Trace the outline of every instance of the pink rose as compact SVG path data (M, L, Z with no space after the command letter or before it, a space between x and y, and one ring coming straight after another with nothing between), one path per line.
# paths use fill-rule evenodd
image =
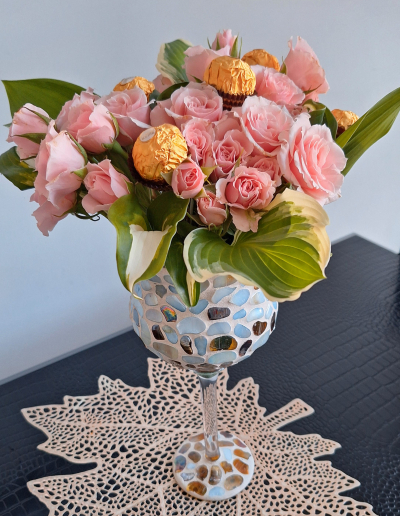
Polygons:
M100 211L107 211L114 202L119 198L125 195L129 194L127 183L131 183L124 175L115 170L110 160L106 159L97 164L88 163L87 168L88 172L84 180L84 184L89 193L82 199L82 206L89 214L94 214Z
M202 120L193 118L182 125L182 133L185 139L190 153L193 160L194 161L201 166L203 166L205 158L211 149L213 140L213 130L211 124L205 120Z
M221 49L224 47L228 46L229 47L229 51L231 51L237 37L236 35L232 35L232 33L231 29L227 29L229 30L224 30L222 33L218 32L214 41L212 44L212 49L215 50L217 49L217 45Z
M226 209L224 205L218 201L215 194L209 191L206 191L207 196L196 200L197 204L197 210L199 217L202 222L208 226L212 224L216 226L223 224L227 217Z
M184 199L193 198L200 193L203 187L205 176L199 166L191 159L180 164L173 172L171 185L174 192L177 196Z
M94 153L100 153L104 151L103 144L108 144L112 143L116 135L116 129L113 121L108 109L103 104L95 105L93 100L99 100L99 97L93 95L91 90L83 92L79 95L75 94L73 100L66 103L56 121L57 130L66 130L88 151Z
M244 166L240 166L235 169L234 176L217 180L216 186L216 196L218 201L229 205L235 226L242 231L257 231L258 221L261 216L253 211L255 209L261 210L267 206L271 201L275 192L274 184L269 174L261 172L254 168L248 168Z
M275 155L279 152L281 145L280 134L285 131L289 130L293 123L293 120L286 108L264 98L255 96L253 97L248 97L241 108L235 108L235 110L241 117L245 131L250 140L254 143L259 152L270 155Z
M33 134L37 134L38 135L47 133L47 124L37 113L49 119L49 115L42 109L31 104L27 103L18 111L14 113L13 120L9 130L7 142L14 142L17 146L17 152L21 160L27 159L36 156L39 150L39 145L40 144L20 135Z
M245 163L247 167L255 168L260 171L268 173L274 183L275 188L281 185L281 173L278 162L276 157L271 157L260 155L255 155L247 158Z
M261 96L278 104L289 106L299 104L304 100L305 96L302 90L286 75L279 72L272 68L266 68L259 65L256 65L251 67L256 75L256 91L257 95Z
M161 93L166 89L172 85L172 81L167 77L161 76L163 75L159 75L152 81L154 85L156 90L160 93Z
M322 205L329 203L340 197L340 188L343 182L344 178L341 172L345 167L347 160L342 149L334 142L330 130L324 125L317 125L311 126L308 114L304 113L299 115L290 130L282 136L284 141L278 160L282 173L286 180L290 182L300 190L314 198Z
M288 42L290 50L284 62L286 66L286 75L300 88L305 92L312 90L312 92L306 96L318 102L318 93L326 93L329 89L329 85L325 77L325 71L321 66L315 53L304 39L298 37L296 46L293 50L292 39Z
M227 45L217 51L211 49L207 49L201 46L193 46L188 48L185 52L185 60L183 68L185 69L189 81L196 82L196 79L203 81L204 72L208 67L212 60L220 56L226 56L230 55L230 49L229 45Z
M145 92L138 87L132 89L121 91L114 91L96 101L96 104L103 104L108 110L117 120L120 131L117 141L123 146L128 146L135 142L141 132L150 127L150 109Z
M165 124L177 125L174 118L173 118L166 113L166 108L171 108L171 99L166 99L168 100L157 102L156 107L151 110L150 115L150 122L151 126L156 127Z
M40 206L33 214L37 220L37 224L42 233L46 236L74 205L76 201L76 191L80 188L82 179L73 172L84 169L86 162L84 157L66 131L56 133L54 126L54 121L50 121L46 138L41 142L38 154L35 161L35 166L38 174L35 180L35 191L30 200L37 202Z

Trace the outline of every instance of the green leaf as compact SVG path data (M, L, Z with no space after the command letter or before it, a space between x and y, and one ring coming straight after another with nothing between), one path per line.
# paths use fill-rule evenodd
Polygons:
M40 144L43 139L45 138L46 134L44 133L27 133L23 134L17 136L22 137L23 137L35 143Z
M188 42L180 39L167 43L166 43L161 46L156 65L157 70L165 77L167 77L174 83L184 82L188 80L185 70L183 68L185 56L184 51L192 45Z
M239 56L239 50L238 46L239 36L238 34L236 37L230 53L231 57L238 58Z
M241 233L234 245L229 245L215 233L202 229L196 229L186 237L184 247L184 259L188 270L195 280L201 283L217 274L231 274L243 284L259 286L270 300L282 301L297 299L301 293L307 290L315 283L325 278L324 271L330 257L330 243L325 228L328 223L328 218L322 207L312 198L306 194L288 189L278 195L268 207L266 213L259 222L257 233L249 232Z
M174 84L166 89L158 96L157 101L167 100L171 97L172 93L181 87L187 86L190 83L186 82L180 82L182 83Z
M312 100L309 100L304 103L304 106L309 110L310 116L310 122L312 126L316 124L321 125L326 125L330 130L333 139L336 140L336 137L338 125L336 120L329 109L324 104L316 102Z
M140 183L136 183L134 186L134 190L135 196L142 207L146 212L152 200L151 189L145 186Z
M34 183L37 173L25 163L20 161L20 159L16 151L16 147L12 147L0 156L0 173L2 174L17 187L21 190L29 189L34 187Z
M5 87L10 105L11 116L26 103L30 103L45 110L51 118L56 118L65 102L72 99L75 93L81 93L85 88L62 81L51 79L29 79L31 80L8 81L2 81Z
M324 125L325 108L323 109L317 110L310 112L310 124L313 125Z
M400 110L400 88L397 88L382 99L363 115L360 119L337 138L336 142L343 150L348 160L345 168L341 174L346 175L352 167L368 148L389 132Z
M188 306L195 306L198 301L200 293L200 284L194 280L188 272L183 257L184 239L177 234L176 233L171 242L165 265L173 281L177 291L184 303Z

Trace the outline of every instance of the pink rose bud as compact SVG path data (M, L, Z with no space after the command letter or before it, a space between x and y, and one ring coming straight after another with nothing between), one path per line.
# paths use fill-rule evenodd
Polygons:
M66 130L88 151L94 153L100 153L104 151L103 144L110 144L114 141L116 134L116 130L114 122L107 108L103 104L95 105L93 100L99 100L99 97L92 94L92 90L89 90L79 95L75 94L74 98L66 103L56 121L56 126L58 130Z
M187 143L188 148L192 158L195 162L201 166L204 166L204 161L207 155L211 150L213 139L213 130L211 124L205 120L193 118L182 125L182 133Z
M288 132L282 135L283 143L281 151L278 155L278 161L283 175L286 179L300 190L314 198L322 205L329 203L340 197L340 189L345 177L340 173L345 167L347 160L342 149L334 142L329 128L324 125L310 125L309 114L301 113Z
M197 209L199 217L202 222L208 226L211 225L219 226L226 220L227 216L226 207L221 203L217 199L215 194L211 192L207 191L207 197L203 197L196 200L197 204Z
M193 198L200 193L203 187L205 176L199 166L191 159L180 164L173 172L171 185L174 192L177 196L184 199Z
M272 101L280 105L292 106L303 102L305 96L302 90L286 75L279 72L272 68L267 68L257 65L251 67L256 76L256 91L257 95Z
M129 193L127 183L131 183L124 175L115 170L110 160L106 159L97 164L88 163L87 168L88 172L84 180L84 184L88 191L87 195L82 198L82 207L90 214L94 214L100 211L107 211L114 202L119 198Z
M172 85L172 81L168 78L161 75L159 75L152 81L154 85L156 90L160 93L161 93L166 89Z
M296 45L294 49L292 39L288 43L290 50L284 62L286 69L286 75L304 92L310 91L306 98L318 101L318 93L326 93L329 89L329 85L325 77L325 71L321 66L316 55L312 49L304 39L298 37Z
M35 136L36 134L38 139L42 139L42 135L47 133L48 123L44 119L37 115L39 114L50 120L49 115L42 109L31 104L27 103L18 111L14 114L12 123L9 129L9 132L7 140L9 143L14 142L17 146L17 152L21 160L24 160L36 156L39 150L39 143L36 141L32 141L32 138L36 140ZM29 134L30 138L24 136Z
M196 82L196 78L203 82L204 71L205 72L212 60L220 56L226 56L230 55L230 47L227 45L217 51L211 49L207 49L199 45L190 47L183 53L186 55L183 68L185 69L189 81Z
M218 32L214 41L212 44L212 49L216 51L218 45L221 50L224 47L228 46L229 48L229 52L231 51L237 37L236 35L232 35L232 31L233 30L229 29L228 30L224 30L222 33Z
M117 120L120 131L117 140L123 146L127 146L133 144L141 133L146 129L150 127L150 108L147 101L147 97L143 90L136 86L134 88L121 91L114 91L96 101L96 104L103 104L107 109Z
M269 174L274 183L275 188L281 185L281 173L278 162L276 157L271 157L259 155L254 155L247 158L245 163L247 167L255 168L261 172L265 172Z
M230 211L232 215L234 223L239 230L244 231L257 231L259 216L254 213L254 209L262 210L272 201L275 191L275 186L269 174L261 172L256 169L243 166L239 166L235 170L233 177L219 179L216 185L216 196L218 201L222 203L227 204L231 207Z

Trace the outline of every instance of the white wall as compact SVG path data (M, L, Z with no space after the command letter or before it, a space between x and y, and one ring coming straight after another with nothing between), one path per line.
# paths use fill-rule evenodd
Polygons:
M397 0L274 0L205 0L201 1L183 0L154 1L104 0L1 0L0 78L9 80L39 77L50 77L94 87L97 92L108 93L121 78L131 75L141 75L151 79L157 74L154 66L160 44L181 37L195 44L206 44L206 37L213 38L217 30L230 27L242 36L244 52L261 47L280 58L287 54L287 41L291 35L304 37L315 50L326 71L331 90L323 99L331 108L350 109L361 115L380 98L400 85L399 63L400 33L398 28L400 11ZM70 217L60 222L49 238L43 237L36 227L32 212L35 206L29 203L30 192L20 192L5 179L0 177L0 380L11 376L129 327L128 295L119 282L115 264L115 236L113 227L105 220L95 223ZM364 156L346 178L342 199L327 208L332 221L329 230L332 240L357 233L395 252L399 252L400 234L400 144L400 119L389 135ZM0 125L10 121L6 94L0 85ZM7 130L0 126L0 153L7 149Z

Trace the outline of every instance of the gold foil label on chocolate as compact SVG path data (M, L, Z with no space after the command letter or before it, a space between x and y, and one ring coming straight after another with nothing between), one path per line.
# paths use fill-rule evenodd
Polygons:
M139 137L142 142L146 142L150 140L155 135L156 131L156 129L154 128L149 128L141 133Z
M138 76L123 79L114 87L114 91L123 91L127 90L132 89L137 86L145 93L148 99L149 99L150 94L156 89L153 83L142 77Z
M274 55L270 54L263 49L255 49L246 53L242 58L242 60L251 66L255 65L259 65L270 68L273 68L278 71L280 70L280 65L278 59Z
M252 95L255 89L256 81L255 75L249 65L240 59L235 58L228 56L220 56L212 61L206 70L203 78L205 82L216 88L220 92L232 95Z

